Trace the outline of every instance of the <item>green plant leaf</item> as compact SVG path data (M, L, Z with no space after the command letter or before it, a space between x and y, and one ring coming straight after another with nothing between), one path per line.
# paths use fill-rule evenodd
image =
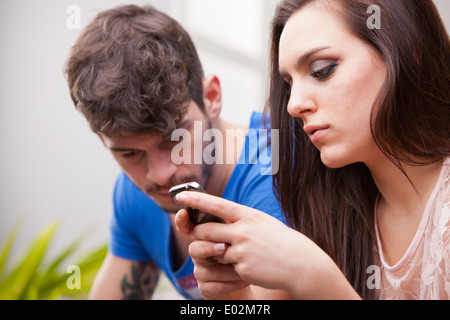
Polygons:
M36 275L36 270L41 262L42 259L47 250L48 245L57 227L57 223L51 223L40 233L32 243L21 262L15 267L13 272L6 278L0 290L0 298L9 299L22 299L26 297L27 293L26 291L28 286Z
M45 295L64 282L63 276L61 276L61 272L57 270L61 263L74 253L78 248L81 242L82 238L83 237L79 237L69 245L60 255L56 257L47 269L43 272L42 279L39 284L39 290L44 297Z
M5 264L9 257L11 249L14 243L18 233L23 223L23 219L20 219L15 225L8 236L8 237L1 251L0 260L0 285L2 284L4 277L3 272L5 265Z
M43 259L52 240L57 227L56 223L49 224L35 237L24 254L8 275L6 271L6 266L10 267L9 259L11 249L19 231L21 224L17 224L10 233L5 244L0 252L0 276L0 300L11 299L86 299L95 277L107 253L107 245L102 245L80 256L74 264L80 267L81 289L69 289L67 282L71 274L66 271L68 266L62 267L64 262L74 253L85 238L89 230L84 232L51 261L47 262Z
M99 269L102 264L107 252L107 245L102 245L97 248L83 255L81 259L75 264L81 269L81 288L80 290L68 288L66 283L70 274L65 273L65 272L52 280L53 287L48 288L44 291L42 291L42 295L48 297L50 299L57 298L62 296L73 299L82 299L86 298L96 275Z

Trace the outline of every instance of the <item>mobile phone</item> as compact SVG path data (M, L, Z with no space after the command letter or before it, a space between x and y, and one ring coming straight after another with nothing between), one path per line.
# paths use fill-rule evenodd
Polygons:
M189 207L185 207L188 212L191 223L195 226L196 225L205 223L210 222L215 222L224 223L224 220L216 216L206 212L202 212L197 209ZM197 182L189 182L172 187L169 191L169 194L175 203L179 204L175 197L179 193L185 191L189 191L206 192Z

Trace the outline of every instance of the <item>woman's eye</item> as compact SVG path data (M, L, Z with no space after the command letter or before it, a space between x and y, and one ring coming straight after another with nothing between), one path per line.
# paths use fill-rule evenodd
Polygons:
M333 73L336 69L338 65L335 60L334 62L325 66L321 67L320 64L324 64L319 62L315 68L312 68L311 76L321 81L327 80Z

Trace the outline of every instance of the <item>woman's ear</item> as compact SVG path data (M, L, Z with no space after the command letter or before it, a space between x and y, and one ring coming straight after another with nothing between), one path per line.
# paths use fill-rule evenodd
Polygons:
M222 97L221 92L221 88L219 79L215 75L211 75L203 80L203 97L205 104L206 111L210 118L213 120L218 118L221 112Z

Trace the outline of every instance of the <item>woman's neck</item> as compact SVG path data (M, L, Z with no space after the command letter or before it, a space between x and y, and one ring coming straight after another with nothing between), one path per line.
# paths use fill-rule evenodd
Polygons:
M376 212L376 217L380 239L385 257L390 265L394 265L404 256L418 229L429 198L430 198L440 174L442 166L442 161L426 166L414 166L404 165L403 168L407 176L389 160L384 157L369 168L380 193L380 196Z
M393 163L385 157L376 161L376 164L369 166L374 181L377 186L380 193L380 200L389 210L390 214L397 215L409 215L414 213L419 206L425 206L432 192L439 177L443 161L424 166L419 166L403 165L403 169L407 176Z

